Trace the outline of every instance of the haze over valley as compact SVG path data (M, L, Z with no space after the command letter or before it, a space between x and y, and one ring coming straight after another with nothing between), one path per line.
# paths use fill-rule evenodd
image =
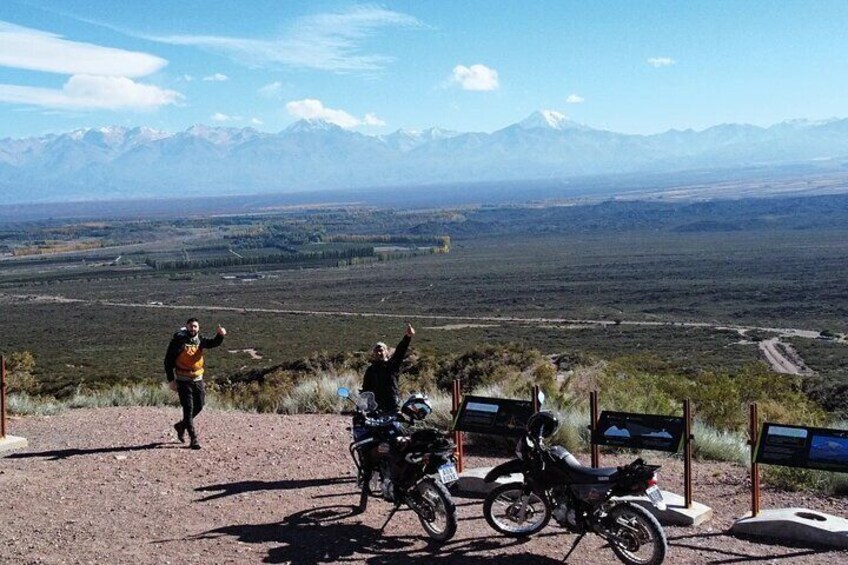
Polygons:
M174 133L143 127L90 128L39 137L0 140L0 186L5 204L140 198L177 198L193 195L214 196L332 191L346 194L345 200L356 200L359 192L391 187L398 196L415 192L415 186L484 183L527 183L526 200L540 197L532 193L533 183L547 183L546 198L566 198L600 194L611 196L629 192L663 192L663 186L679 188L691 181L742 179L750 177L801 177L810 182L789 192L800 193L819 187L816 178L827 176L826 193L845 190L844 175L848 170L848 119L784 122L768 127L724 123L701 131L673 130L654 135L630 135L589 128L553 111L537 111L522 121L490 133L462 133L433 128L420 131L399 130L387 135L365 135L320 119L300 120L276 134L245 128L197 126ZM726 191L709 197L767 196L768 186L755 190ZM488 202L485 186L475 192L478 203ZM513 184L513 197L521 200L523 187ZM502 200L494 189L491 200Z

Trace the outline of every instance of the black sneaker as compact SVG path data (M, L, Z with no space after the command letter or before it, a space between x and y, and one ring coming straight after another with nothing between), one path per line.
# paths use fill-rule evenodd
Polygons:
M175 424L174 428L176 431L178 440L182 443L186 442L185 441L185 427L182 421Z
M198 450L202 448L196 438L192 438L189 446L191 449Z

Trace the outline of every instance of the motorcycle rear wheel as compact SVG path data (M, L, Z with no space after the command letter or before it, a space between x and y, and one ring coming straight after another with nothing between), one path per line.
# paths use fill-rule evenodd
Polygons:
M457 520L455 504L447 488L441 483L432 479L424 479L415 486L419 496L418 505L422 508L417 513L422 526L431 539L444 542L452 538L456 532L457 526Z
M623 503L615 506L611 509L606 518L607 526L610 536L607 540L617 557L624 563L628 565L660 565L664 560L667 549L667 542L665 533L657 520L649 511L642 507L631 503Z
M497 487L488 494L483 505L483 512L486 520L491 527L505 536L517 538L527 537L540 531L548 524L551 516L551 510L547 502L535 493L531 493L525 497L523 483L509 483Z

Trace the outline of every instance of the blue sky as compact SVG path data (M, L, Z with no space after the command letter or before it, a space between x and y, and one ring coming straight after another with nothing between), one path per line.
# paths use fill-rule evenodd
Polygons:
M526 0L396 1L373 3L327 1L242 0L238 2L185 0L3 0L0 4L0 137L23 137L114 124L178 131L197 123L277 132L301 117L324 118L368 135L434 127L463 131L493 131L516 122L538 109L556 110L590 127L642 134L736 122L767 126L788 119L848 118L848 1L595 2Z

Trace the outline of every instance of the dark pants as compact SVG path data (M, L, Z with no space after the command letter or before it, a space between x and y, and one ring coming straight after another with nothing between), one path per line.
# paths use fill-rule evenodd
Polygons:
M202 411L205 400L205 386L203 381L183 381L177 380L177 390L183 413L182 425L192 439L196 439L196 431L194 426L193 419Z

